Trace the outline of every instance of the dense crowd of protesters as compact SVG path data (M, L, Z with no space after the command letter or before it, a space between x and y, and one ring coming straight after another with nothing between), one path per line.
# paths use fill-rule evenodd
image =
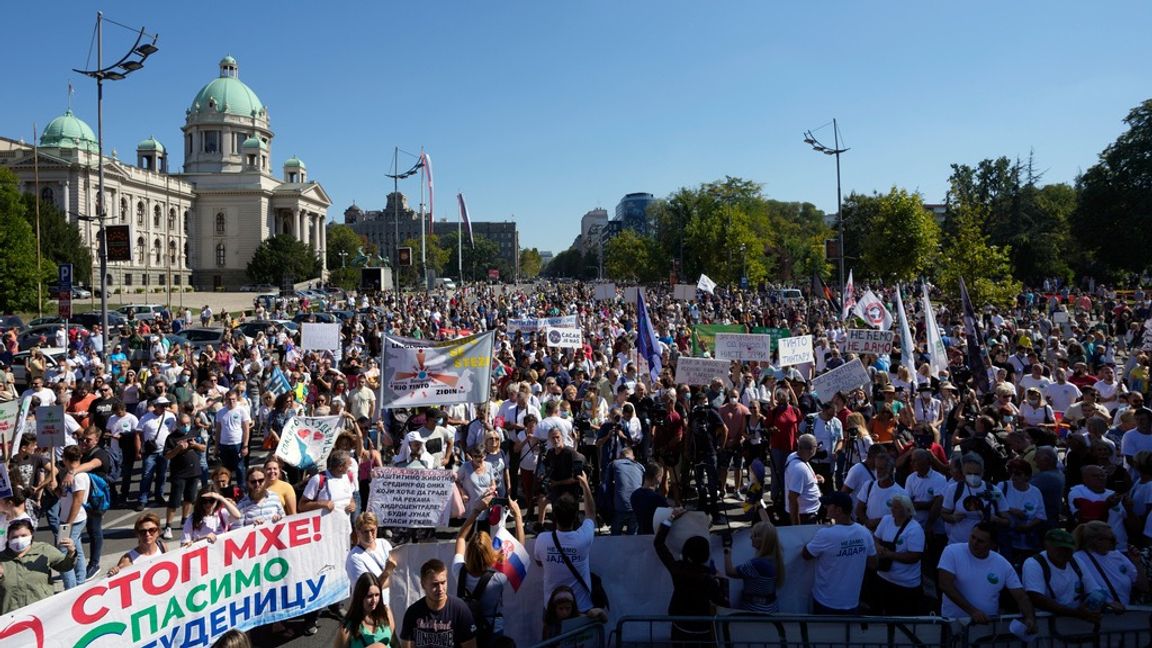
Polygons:
M839 305L827 299L783 300L770 290L718 290L685 303L659 287L645 293L663 367L655 378L637 347L637 304L622 299L596 300L592 285L540 283L527 288L473 286L458 292L347 296L298 316L286 300L258 303L254 329L224 316L222 343L197 348L174 335L194 323L191 310L128 324L107 341L98 326L42 343L68 349L54 368L36 347L24 364L26 384L14 385L15 331L6 332L0 400L29 399L31 417L39 405L63 403L68 440L63 448L38 448L33 420L7 454L15 494L0 503L5 549L0 554L0 613L50 596L52 569L68 588L101 576L104 499L141 512L133 527L140 543L112 566L112 573L180 544L211 541L231 529L317 509L354 517L348 568L352 591L338 645L386 645L395 632L404 646L432 645L448 627L454 643L498 644L503 629L490 538L504 524L536 535L535 558L544 570L546 633L555 635L569 617L603 618L601 587L588 565L596 533L655 533L655 551L672 574L672 614L700 614L724 603L771 613L784 576L776 527L794 524L822 524L802 555L815 564L814 611L906 615L933 611L980 620L1011 609L1033 624L1035 609L1093 620L1147 597L1152 493L1152 410L1146 408L1152 341L1145 328L1152 306L1142 291L1025 291L1011 308L982 308L980 340L967 335L957 308L936 303L947 360L931 359L919 300L909 314L915 348L859 357L841 350L848 328ZM456 564L422 567L423 607L395 617L387 605L392 549L366 505L372 469L391 465L456 472L463 506ZM491 400L409 410L377 408L383 335L443 340L495 330ZM702 323L776 328L814 337L814 363L792 366L737 361L705 386L675 383L677 359L713 352L693 328ZM711 571L698 541L675 560L664 545L668 522L653 523L659 507L700 509L720 524L739 516L751 522L756 559ZM301 471L270 455L287 421L296 415L339 416L342 432L323 470ZM579 349L549 347L541 334L509 329L509 319L577 316L584 340ZM342 325L340 354L302 351L295 328L281 321L295 314L297 321L333 318ZM844 393L815 393L813 377L859 359L872 381ZM731 597L719 577L742 580L743 597ZM30 541L41 524L57 539L51 544ZM689 641L708 630L688 625L676 630ZM284 372L288 389L270 389L274 372ZM301 631L315 633L315 613ZM985 360L973 367L973 346ZM199 319L217 320L206 306ZM448 577L461 585L449 596Z

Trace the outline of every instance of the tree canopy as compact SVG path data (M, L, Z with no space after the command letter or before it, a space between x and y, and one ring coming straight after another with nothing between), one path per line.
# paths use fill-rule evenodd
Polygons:
M537 248L526 248L520 252L520 276L526 279L530 279L539 275L542 268L542 259L540 253Z
M256 250L247 267L247 272L251 280L258 283L269 283L280 287L286 280L296 283L319 277L321 270L321 261L307 244L288 234L280 234L264 240Z
M35 231L26 218L26 203L18 188L18 178L9 170L0 166L0 312L9 313L20 311L31 311L37 309L41 287L55 274L56 266L51 262L43 262L38 272Z
M921 196L893 186L887 194L867 196L855 195L849 197L852 207L852 229L854 236L860 236L856 246L859 250L859 257L869 276L879 277L887 281L907 282L929 272L938 255L940 239L940 228L933 213L925 208Z

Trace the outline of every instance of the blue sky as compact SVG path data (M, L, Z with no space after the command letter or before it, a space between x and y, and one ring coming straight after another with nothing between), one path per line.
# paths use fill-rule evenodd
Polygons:
M624 193L646 191L661 196L730 174L759 181L772 199L810 201L826 211L835 211L834 162L803 145L802 132L837 118L850 151L842 158L844 193L884 191L894 185L920 191L929 203L943 199L951 163L1033 153L1046 182L1073 181L1123 129L1121 118L1150 95L1152 2L714 2L593 0L584 2L231 2L189 12L189 3L118 2L105 5L107 17L160 34L159 51L143 70L105 88L106 146L133 160L136 142L153 134L175 152L172 164L179 164L184 113L198 89L218 74L217 63L225 53L238 58L241 77L270 108L274 168L296 153L332 196L335 221L353 200L366 209L384 206L393 147L431 153L436 177L438 218L456 218L454 194L463 190L476 220L517 220L523 245L561 252L578 232L580 215L598 205L612 210ZM65 108L67 83L74 82L74 111L96 129L95 83L70 71L86 63L97 4L19 2L6 6L7 100L0 102L0 135L26 139ZM131 45L128 33L108 24L104 39L108 58ZM411 198L419 189L412 179L400 186Z

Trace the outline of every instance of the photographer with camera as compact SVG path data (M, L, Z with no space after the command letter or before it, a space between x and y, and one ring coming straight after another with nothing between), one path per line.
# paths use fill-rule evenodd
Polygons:
M965 453L962 458L963 482L950 482L944 492L941 517L945 520L949 544L967 543L973 530L980 522L991 522L993 517L1002 515L1004 507L1004 498L1002 492L985 479L985 467L983 459L976 453Z
M571 447L567 446L562 431L558 428L551 428L548 438L549 449L541 455L538 470L541 482L539 488L537 521L539 526L543 527L547 507L549 503L558 501L561 496L567 494L578 500L581 493L580 477L584 476L585 459Z
M676 390L668 389L661 394L661 404L653 413L653 460L661 465L663 469L660 487L662 492L668 493L675 502L681 502L680 485L680 465L683 454L683 447L685 431L685 420L678 403Z
M689 416L687 444L687 455L692 467L692 475L697 493L698 509L709 513L715 522L719 522L719 505L720 499L717 478L717 448L727 436L726 426L720 416L709 404L708 395L703 391L697 391L693 397L693 408Z

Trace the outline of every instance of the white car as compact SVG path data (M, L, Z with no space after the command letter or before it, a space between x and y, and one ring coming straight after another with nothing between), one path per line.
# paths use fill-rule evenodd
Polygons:
M137 321L151 321L159 317L166 309L163 305L153 304L129 304L115 309L129 319L134 319Z
M22 391L28 388L28 378L26 364L32 350L24 350L14 354L10 368L12 372L16 389ZM47 373L50 373L63 362L67 355L67 349L51 347L40 349L45 357Z

